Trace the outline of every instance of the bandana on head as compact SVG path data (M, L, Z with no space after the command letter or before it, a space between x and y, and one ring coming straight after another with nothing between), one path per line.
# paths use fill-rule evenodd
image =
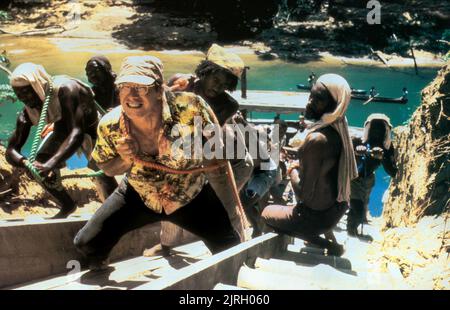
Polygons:
M240 57L236 54L227 52L224 48L214 43L210 48L207 53L206 60L210 61L223 68L229 71L239 79L241 78L242 73L244 69L244 63Z
M45 70L42 65L37 65L33 63L25 63L18 66L13 72L10 77L10 82L11 86L16 87L21 87L31 85L33 89L42 101L46 100L45 99L46 93L48 86L51 82L51 77Z
M161 85L163 84L163 65L160 59L156 57L147 55L148 56L134 56L126 57L123 62L121 68L120 72L115 82L116 84L127 83L132 83L145 85L149 86L156 82Z
M384 114L378 113L374 113L370 115L369 116L364 125L363 142L365 143L368 141L370 128L373 120L382 120L385 126L385 135L383 145L387 151L390 147L392 142L391 139L391 133L392 125L388 116Z

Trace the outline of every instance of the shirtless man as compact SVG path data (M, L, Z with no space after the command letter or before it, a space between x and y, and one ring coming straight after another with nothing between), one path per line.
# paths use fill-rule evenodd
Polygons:
M349 104L351 91L347 82L340 76L333 74L327 74L320 77L312 89L306 109L305 117L315 121L299 151L300 165L300 176L298 184L294 182L293 186L299 199L298 204L294 207L274 205L265 208L262 215L268 225L272 227L277 231L297 237L320 246L328 250L328 254L340 256L344 252L343 247L336 242L334 236L330 232L347 210L350 193L350 180L356 177L356 165L352 146L345 117L345 112ZM326 239L319 237L326 232Z
M75 203L62 186L57 177L59 170L70 157L81 147L86 154L90 154L91 148L97 137L96 130L98 118L93 99L92 91L88 86L77 80L66 76L51 77L42 66L31 63L25 63L20 65L15 69L10 78L11 85L18 99L26 105L19 114L16 123L16 127L10 138L6 154L6 159L11 165L24 168L27 158L20 153L29 135L31 127L38 124L44 101L50 95L46 123L54 123L52 135L46 140L39 150L33 165L45 180L44 187L56 200L61 209L53 218L65 218L76 209ZM104 176L95 180L100 197L103 200L110 195L117 185L114 179ZM99 170L91 160L88 167ZM51 93L51 84L53 89Z
M118 95L119 93L117 88L115 84L116 74L112 71L112 67L109 61L106 57L101 55L98 55L93 57L87 62L85 70L89 82L93 85L92 89L94 93L94 98L99 105L106 111L110 110L120 104Z

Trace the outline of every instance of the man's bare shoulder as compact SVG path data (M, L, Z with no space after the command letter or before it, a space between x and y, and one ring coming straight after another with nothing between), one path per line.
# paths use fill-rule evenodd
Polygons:
M340 143L340 138L338 133L332 129L330 131L327 127L325 130L319 130L308 134L302 147L305 150L310 150L308 151L314 150L318 152L317 155L325 155L333 153L336 151L340 151L341 141Z
M307 135L304 142L304 145L318 146L325 145L328 141L328 139L326 135L321 132L317 131L318 132L312 132Z

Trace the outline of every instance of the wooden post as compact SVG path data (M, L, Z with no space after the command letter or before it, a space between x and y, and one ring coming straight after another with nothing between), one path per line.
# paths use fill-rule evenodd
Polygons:
M251 69L249 68L251 67L245 66L241 76L241 97L244 99L248 98L247 97L247 70Z
M414 53L413 48L410 42L410 49L412 57L413 57L415 70L416 75L420 74L418 72L418 68L416 60Z

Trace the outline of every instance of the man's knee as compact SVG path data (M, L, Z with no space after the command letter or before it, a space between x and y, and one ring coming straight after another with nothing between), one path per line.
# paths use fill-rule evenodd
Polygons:
M87 243L83 237L82 231L79 231L74 238L73 243L76 249L80 252L84 254L86 254L87 250L86 252Z

